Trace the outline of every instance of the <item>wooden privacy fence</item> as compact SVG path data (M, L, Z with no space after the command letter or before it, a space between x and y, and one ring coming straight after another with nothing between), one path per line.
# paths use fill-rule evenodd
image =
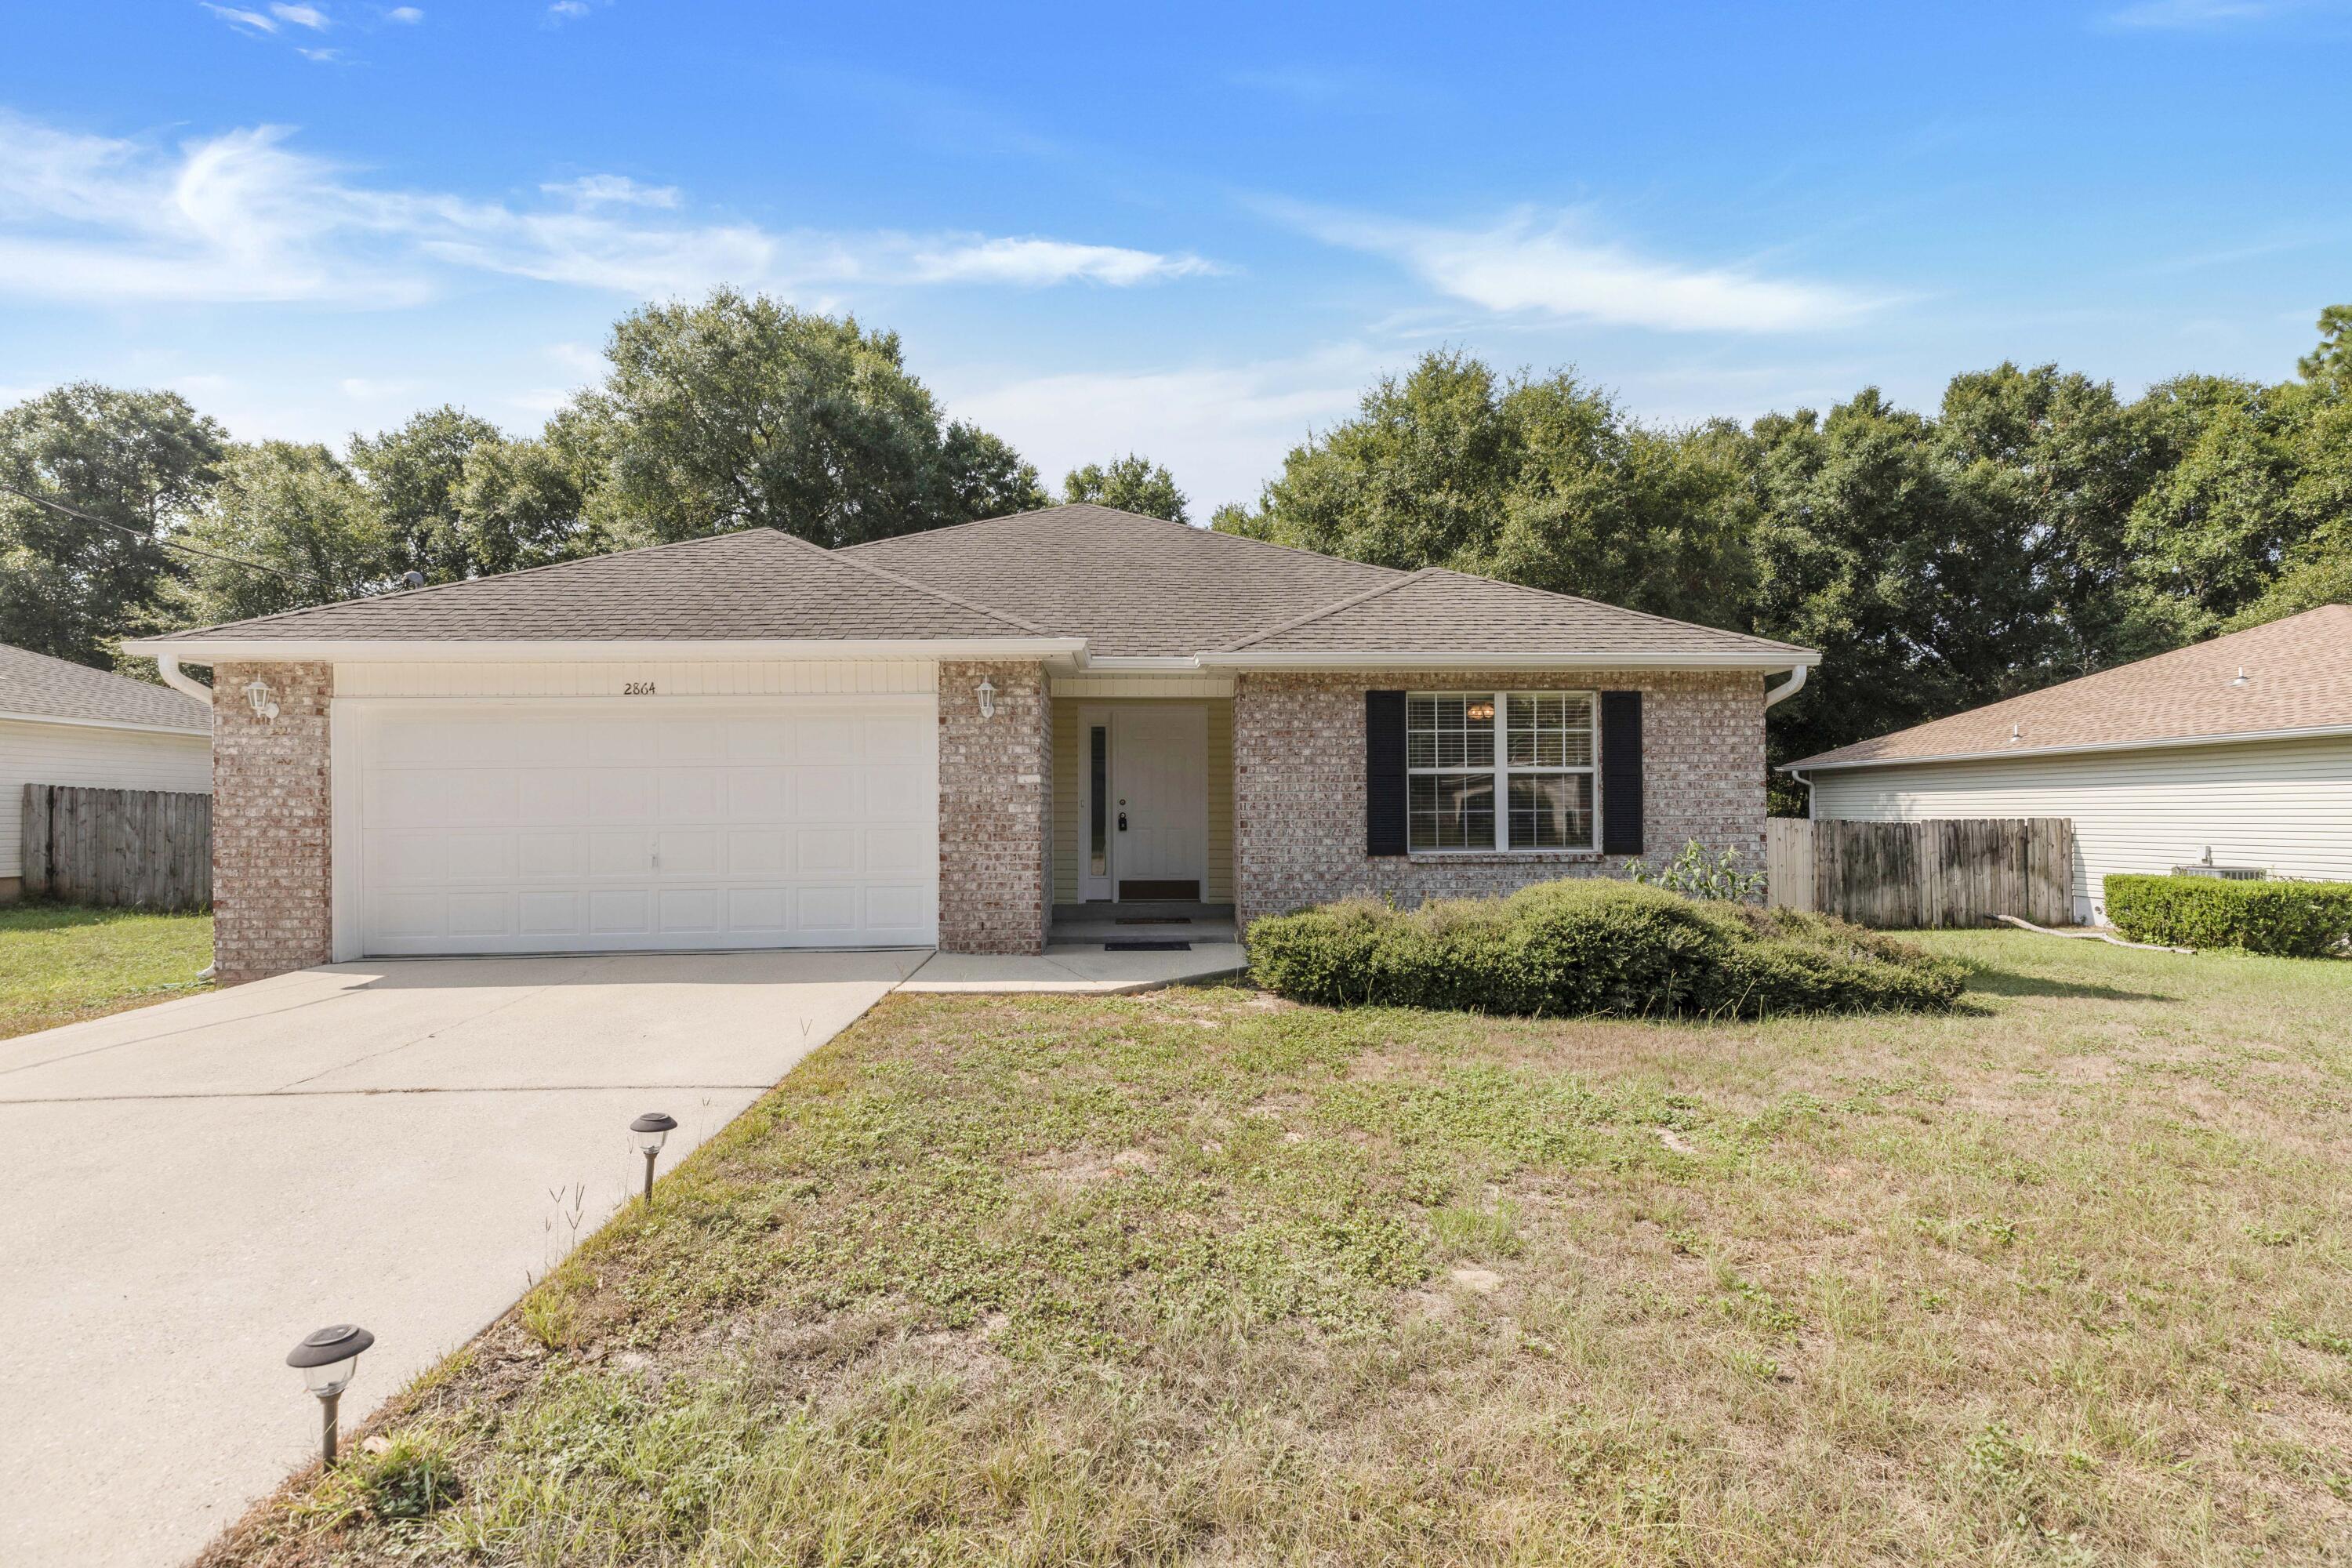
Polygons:
M2070 818L1957 819L1912 822L1817 821L1775 818L1768 822L1767 867L1770 904L1817 910L1881 929L1976 926L2000 915L2018 916L2042 925L2074 921L2074 831Z
M211 795L201 794L27 784L22 807L22 869L25 895L91 905L184 910L205 908L211 901Z

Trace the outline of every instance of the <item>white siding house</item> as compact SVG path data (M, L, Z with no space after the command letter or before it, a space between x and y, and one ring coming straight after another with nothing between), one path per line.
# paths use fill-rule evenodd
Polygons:
M2116 872L2158 873L2198 863L2258 869L2273 878L2352 882L2352 607L2333 605L1785 765L1787 773L1811 786L1811 815L1817 820L1901 821L2055 816L2074 822L2076 918L2104 923L2104 878Z
M2103 879L2111 872L2161 872L2210 857L2216 865L2259 868L2280 879L2352 881L2352 735L2312 740L2166 748L1829 771L1813 777L1812 816L1822 820L1907 821L1944 818L2053 816L2071 818L2075 827L2075 900L2077 920L2105 923Z
M0 902L15 899L21 891L24 787L27 783L209 794L212 787L210 712L200 705L166 689L20 649L0 646Z

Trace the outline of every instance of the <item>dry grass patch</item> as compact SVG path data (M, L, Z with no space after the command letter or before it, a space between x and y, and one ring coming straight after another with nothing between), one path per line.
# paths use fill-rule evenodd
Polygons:
M2157 1563L2338 1561L2352 1531L2352 1293L2347 1290L2352 965L2124 952L2014 935L1928 938L1972 967L1971 1011L1957 1016L1669 1027L1289 1007L1236 988L1111 999L892 997L667 1179L656 1211L619 1220L379 1425L383 1447L334 1479L300 1480L215 1552L215 1563Z

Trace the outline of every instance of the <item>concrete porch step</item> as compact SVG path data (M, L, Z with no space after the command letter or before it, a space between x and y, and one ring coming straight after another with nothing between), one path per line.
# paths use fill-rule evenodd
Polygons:
M1056 903L1052 910L1052 923L1113 923L1121 920L1183 920L1194 922L1223 921L1230 925L1235 913L1232 903L1211 903L1179 900L1099 900L1077 903Z
M1203 919L1182 922L1121 923L1111 920L1090 918L1076 920L1058 920L1048 929L1048 946L1095 945L1114 942L1160 941L1188 941L1198 946L1235 943L1240 939L1232 919Z

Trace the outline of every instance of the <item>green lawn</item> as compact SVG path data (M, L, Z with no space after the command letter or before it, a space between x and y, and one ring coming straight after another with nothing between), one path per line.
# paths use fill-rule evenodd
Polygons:
M2352 1531L2352 964L2165 955L2011 933L1926 938L1975 970L1967 1014L1685 1027L1306 1009L1234 987L1115 999L893 997L815 1057L477 1342L409 1392L351 1465L295 1482L215 1551L215 1563L2180 1563L2342 1562Z
M157 914L119 910L35 904L0 906L0 1038L97 1016L209 988L197 975L212 962L212 922L209 914Z

